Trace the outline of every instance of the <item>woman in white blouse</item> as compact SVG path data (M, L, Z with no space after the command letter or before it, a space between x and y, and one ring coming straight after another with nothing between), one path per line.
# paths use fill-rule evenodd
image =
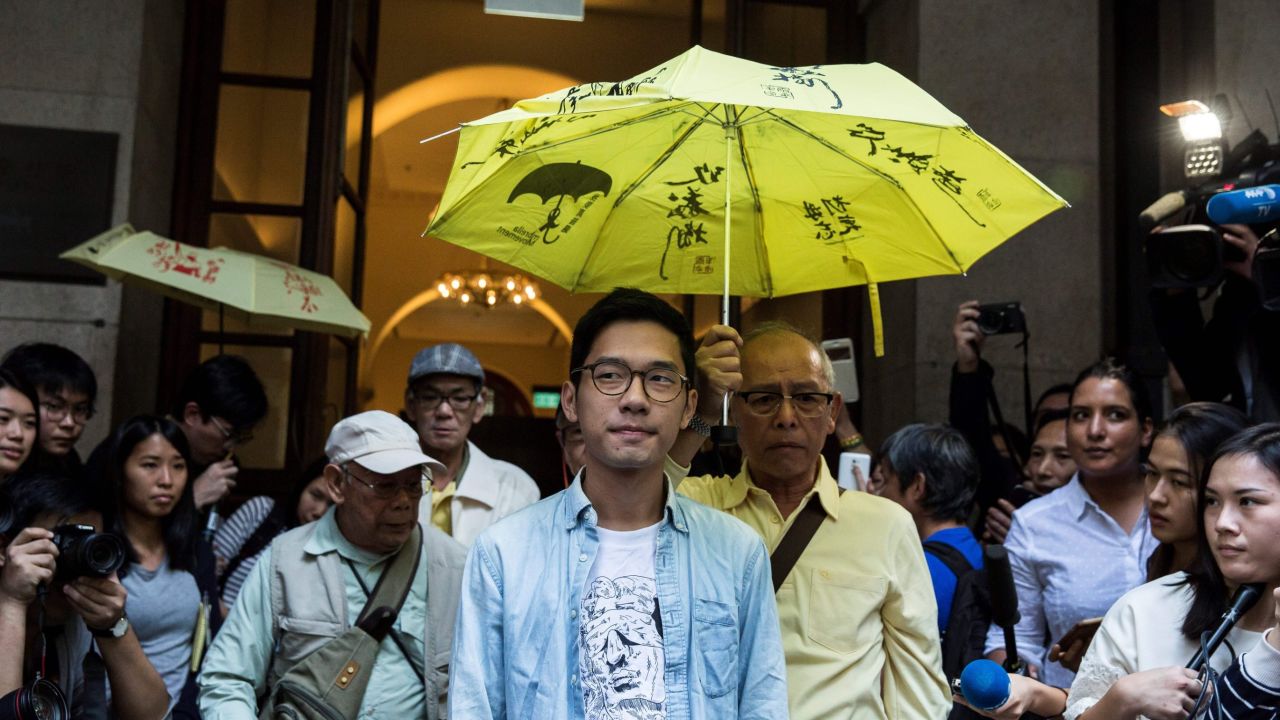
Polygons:
M1049 647L1082 620L1101 616L1121 595L1146 581L1148 559L1156 546L1147 518L1142 463L1154 431L1149 402L1137 373L1110 357L1081 372L1072 388L1066 442L1078 469L1077 475L1066 485L1017 509L1006 541L1022 619L1015 628L1018 652L1039 678L1056 687L1070 687L1074 670L1059 663ZM992 624L985 647L989 658L1001 662L1005 655L1004 633Z
M1192 708L1202 687L1194 672L1183 667L1197 651L1201 634L1215 629L1232 596L1242 583L1265 583L1262 600L1244 615L1211 658L1211 665L1221 672L1244 651L1257 650L1259 660L1270 651L1261 632L1271 626L1275 613L1273 594L1280 585L1280 423L1251 428L1224 443L1210 465L1207 478L1199 493L1199 553L1188 570L1145 584L1122 597L1108 612L1083 661L1070 693L1066 720L1183 719Z

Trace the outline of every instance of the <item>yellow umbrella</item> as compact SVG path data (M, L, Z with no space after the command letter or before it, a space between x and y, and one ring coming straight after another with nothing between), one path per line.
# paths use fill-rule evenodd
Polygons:
M457 156L437 214L425 232L541 276L573 291L604 292L622 284L662 293L731 294L768 297L868 283L878 355L883 353L876 282L965 272L978 258L1065 202L913 83L880 64L795 67L768 66L695 47L660 66L623 82L580 85L516 104L513 108L463 125Z
M287 327L352 337L369 332L370 322L355 306L331 277L273 259L226 248L205 248L184 244L147 232L137 232L125 223L61 254L60 257L89 267L117 280L145 286L163 295L209 310L223 310L252 327Z

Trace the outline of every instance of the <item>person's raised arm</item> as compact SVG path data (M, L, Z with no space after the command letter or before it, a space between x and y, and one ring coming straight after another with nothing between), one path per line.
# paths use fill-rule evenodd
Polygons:
M697 416L710 427L721 424L723 403L727 392L736 391L741 385L742 379L740 354L742 339L736 330L727 326L715 325L706 334L696 353L693 376L698 392ZM680 466L689 466L705 438L692 429L686 428L681 431L669 453L669 458Z
M51 582L56 564L57 550L50 531L35 527L22 529L5 549L5 562L0 575L0 697L20 688L23 682L23 667L25 651L28 607L36 599L38 586Z
M502 632L503 592L500 571L492 559L486 538L482 536L472 545L463 571L462 586L454 634L449 675L449 717L481 720L501 720L507 716L506 705L505 651Z
M115 714L122 718L157 719L164 718L168 710L170 698L163 679L147 658L131 626L121 638L97 636L96 641L105 666L112 691L112 703ZM114 573L106 578L82 577L65 586L64 591L69 603L90 630L108 630L124 617L127 603L127 592Z

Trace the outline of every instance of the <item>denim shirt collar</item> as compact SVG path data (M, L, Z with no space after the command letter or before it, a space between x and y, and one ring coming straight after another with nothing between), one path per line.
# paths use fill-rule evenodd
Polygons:
M589 512L593 525L595 510L582 488L582 480L585 473L585 468L579 472L566 492L562 504L563 510L562 519L565 530L571 530L580 525ZM676 530L688 534L688 527L684 510L676 500L676 491L669 478L664 473L665 495L664 521L669 522Z

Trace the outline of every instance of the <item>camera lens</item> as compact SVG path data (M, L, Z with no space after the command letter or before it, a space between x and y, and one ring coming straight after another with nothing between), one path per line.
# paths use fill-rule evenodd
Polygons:
M116 536L105 534L95 534L84 539L80 553L84 574L99 577L106 577L121 567L125 558L123 545Z
M988 335L998 334L1004 326L1004 313L996 311L983 311L977 319L977 324L979 329L983 334Z
M1170 275L1181 281L1194 282L1202 280L1212 273L1218 262L1216 242L1210 238L1201 239L1192 237L1180 240L1168 246L1166 252L1166 266Z
M40 679L0 698L0 720L25 720L29 718L40 720L64 720L70 717L68 706L65 697L58 686L46 679Z

